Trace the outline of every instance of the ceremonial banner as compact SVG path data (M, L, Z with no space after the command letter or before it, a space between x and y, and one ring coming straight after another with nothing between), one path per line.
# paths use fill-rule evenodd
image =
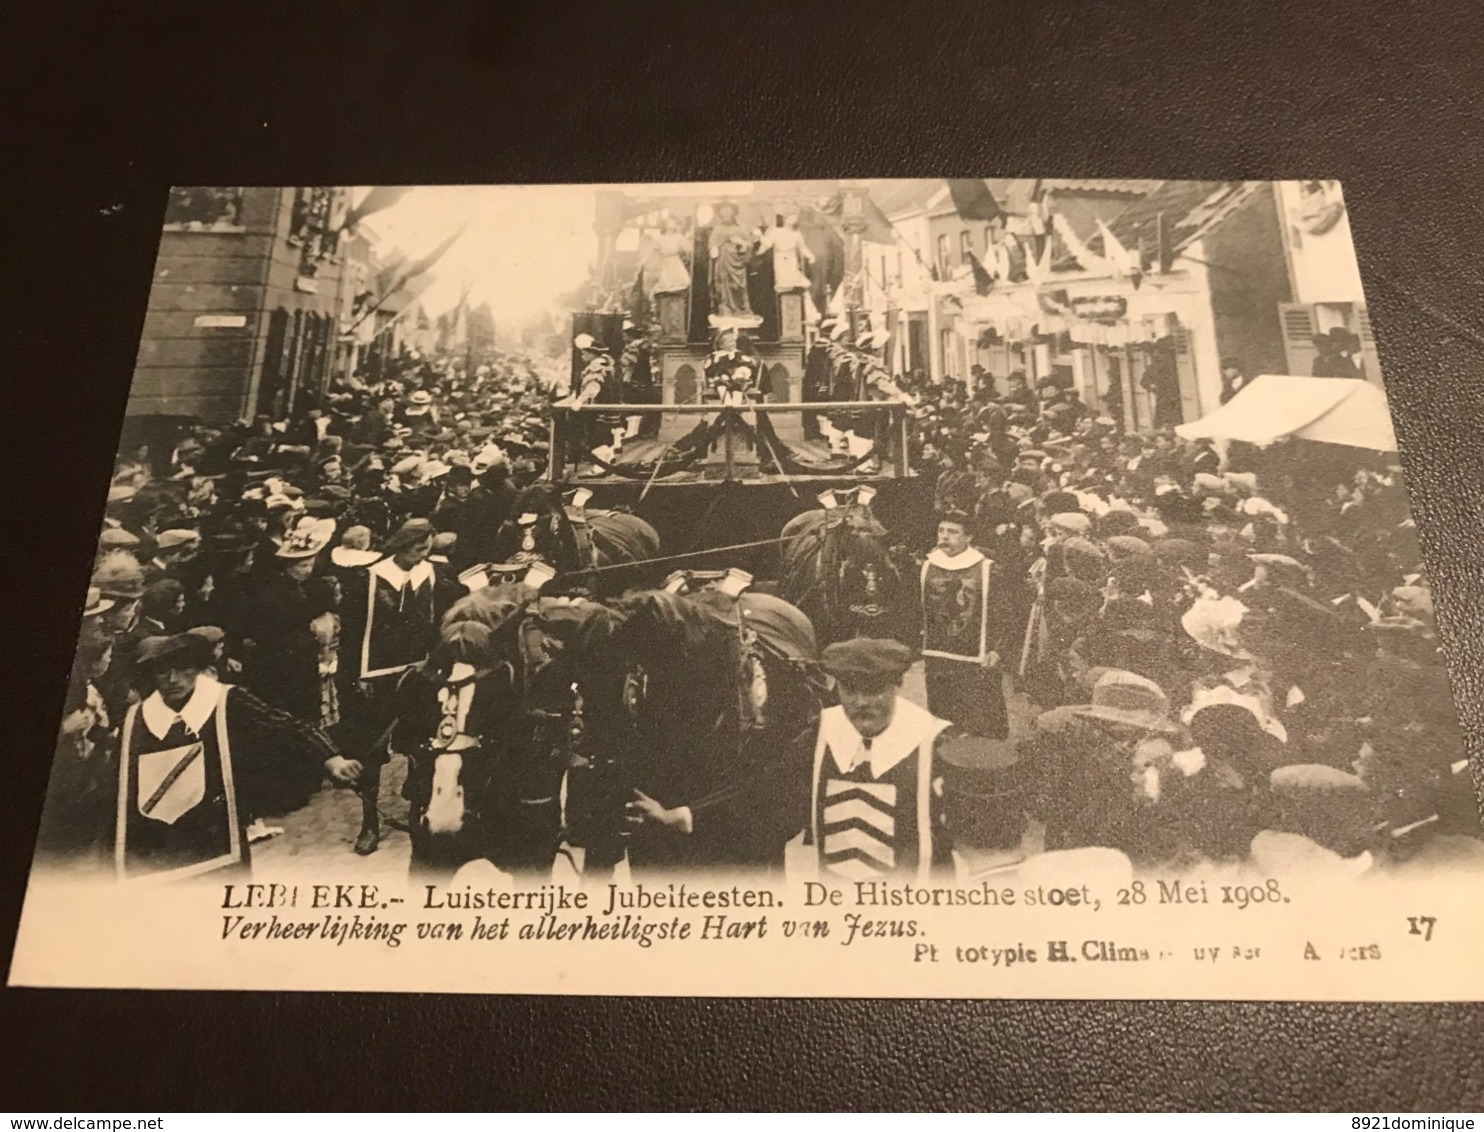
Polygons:
M1058 181L896 179L711 185L184 188L173 191L106 508L9 981L39 987L727 996L1395 1000L1484 999L1484 837L1362 293L1337 183ZM904 270L928 263L974 280L898 310ZM859 261L824 319L800 296L830 294L840 263L815 236L838 222ZM611 285L644 269L684 287L663 329L643 290ZM1045 233L1027 278L1005 269L1004 231ZM1219 256L1241 241L1243 302L1232 304ZM281 261L314 287L268 285ZM1135 255L1154 219L1161 255Z

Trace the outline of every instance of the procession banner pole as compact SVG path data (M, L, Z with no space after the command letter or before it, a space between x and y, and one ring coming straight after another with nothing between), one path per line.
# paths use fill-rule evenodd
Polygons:
M549 449L547 474L552 483L560 482L563 469L564 458L561 454L561 446L562 430L559 425L562 418L562 410L553 410L548 432Z
M896 419L898 435L898 441L896 457L896 473L899 478L905 478L910 474L909 459L909 429L908 418L905 406L896 403L889 411Z
M733 452L732 438L733 432L731 421L727 419L725 408L719 419L723 432L723 446L726 482L731 483L734 477Z
M666 445L656 460L654 469L641 492L638 501L642 503L657 479L663 466L665 459L674 447L674 441Z

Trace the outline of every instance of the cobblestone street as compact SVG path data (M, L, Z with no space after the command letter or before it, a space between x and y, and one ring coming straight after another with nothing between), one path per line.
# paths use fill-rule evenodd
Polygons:
M266 875L288 871L328 876L348 875L356 878L405 877L410 859L410 843L405 827L407 804L400 793L406 770L406 759L394 758L383 771L380 795L382 840L376 853L362 857L353 852L353 844L360 827L361 803L356 791L323 785L304 808L288 816L270 821L268 825L284 829L282 834L252 846L255 875Z

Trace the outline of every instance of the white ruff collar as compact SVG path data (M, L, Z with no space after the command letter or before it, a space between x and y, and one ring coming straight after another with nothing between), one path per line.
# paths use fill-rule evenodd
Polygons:
M393 558L389 557L369 566L369 572L399 590L409 586L414 589L420 588L434 576L434 569L431 563L425 559L409 571L405 571L397 566Z
M934 548L927 556L927 562L939 568L949 570L962 570L976 565L985 559L982 552L972 546L956 556L951 556L939 548Z
M215 710L227 687L203 672L198 676L193 693L179 713L167 706L158 692L153 693L142 702L140 712L147 728L156 739L163 739L177 720L183 721L193 733L199 734Z
M869 753L865 748L863 737L845 715L843 707L835 706L822 711L820 719L821 735L841 773L848 773L863 762L869 761L873 777L880 777L912 753L936 737L949 723L934 717L925 709L898 695L892 721L885 730L874 738Z

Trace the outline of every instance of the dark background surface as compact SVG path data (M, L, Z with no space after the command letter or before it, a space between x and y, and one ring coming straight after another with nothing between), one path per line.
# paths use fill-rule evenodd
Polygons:
M8 128L3 380L4 683L4 786L0 790L0 954L10 955L66 676L143 313L167 185L595 181L845 176L1341 177L1477 778L1484 723L1484 548L1480 532L1483 232L1484 43L1476 1L1229 3L1094 0L1035 3L452 3L397 6L322 1L313 5L136 3L88 8L9 4L0 20L0 123ZM1465 1005L806 1002L66 992L0 990L0 1105L45 1111L435 1107L1060 1107L1319 1108L1379 1112L1484 1108L1484 1009Z

